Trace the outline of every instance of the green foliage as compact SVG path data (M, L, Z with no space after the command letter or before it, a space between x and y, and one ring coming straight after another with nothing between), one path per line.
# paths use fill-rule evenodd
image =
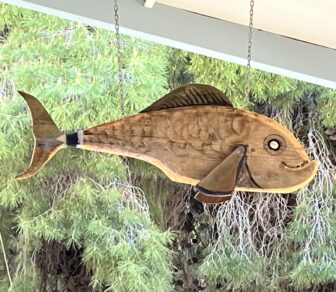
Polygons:
M179 58L189 58L187 69L197 82L211 84L223 90L230 98L236 107L254 108L268 115L276 116L279 121L300 133L302 140L308 142L308 152L312 158L320 161L321 166L316 179L312 184L297 195L297 206L291 206L279 195L269 194L262 199L254 193L251 197L240 194L241 199L235 198L218 209L215 232L218 238L208 250L198 272L207 276L209 287L217 287L221 283L225 290L238 289L258 291L265 290L282 290L290 286L296 289L303 289L318 285L336 281L335 275L336 263L336 251L333 243L336 239L335 220L335 201L333 195L335 184L333 177L335 167L329 159L333 155L329 151L322 135L323 126L332 127L336 126L336 98L335 91L299 81L251 69L251 88L248 101L244 97L246 69L242 66L184 52ZM267 201L267 196L272 196L272 201ZM318 108L314 109L316 101ZM287 227L286 221L290 223Z
M38 194L30 194L30 200L26 203L18 217L18 228L38 237L51 241L63 242L67 248L74 246L83 248L83 260L93 271L92 284L96 289L105 284L118 291L136 291L153 290L159 283L158 290L166 291L171 279L171 273L169 265L171 253L166 246L172 239L169 233L159 231L151 222L145 202L141 202L141 194L131 187L120 186L124 193L122 197L118 186L105 188L90 180L80 179L60 197L56 197L54 192L51 188L48 193ZM50 209L43 199L46 196L53 199L53 205ZM51 186L57 186L57 182L53 181Z
M334 243L336 239L335 196L334 198L335 187L334 174L335 168L330 160L330 152L316 128L319 124L314 115L310 116L309 123L308 143L309 147L308 152L320 165L316 178L310 186L309 189L305 188L298 193L297 200L297 206L294 212L294 219L289 226L288 231L288 238L293 247L290 257L291 268L289 272L289 276L292 284L295 288L306 288L309 284L311 285L331 282L336 280L335 272L336 268L336 251Z
M336 90L330 90L324 89L318 99L319 111L320 115L321 113L321 119L323 124L327 127L335 127L336 123Z
M331 127L336 126L336 98L335 91L330 89L325 89L319 86L288 78L256 70L251 69L251 87L249 99L245 101L246 67L194 54L186 53L182 53L180 58L190 58L189 66L187 70L194 78L196 82L210 84L220 89L228 95L235 106L241 108L248 108L253 104L264 103L274 110L283 111L281 110L293 111L296 103L302 99L306 99L310 96L315 96L319 105L319 110L321 114L321 121L323 125Z
M53 281L44 278L43 272L52 270L52 265L60 264L45 262L42 270L38 269L39 263L38 255L43 251L42 241L59 243L69 252L74 248L82 250L83 262L92 273L91 284L97 290L108 288L115 291L168 291L172 275L170 263L172 253L167 247L172 239L171 233L161 231L152 222L142 193L127 184L127 170L121 160L115 156L68 149L60 151L37 176L25 181L19 182L14 179L15 175L27 167L32 150L31 118L24 100L16 93L17 89L31 93L41 100L57 125L64 131L72 131L96 125L119 117L121 113L114 43L115 37L112 32L93 28L46 15L0 4L1 27L5 40L0 46L0 61L3 70L0 75L0 162L2 173L0 180L0 206L15 214L8 224L15 225L18 233L15 245L17 252L16 261L10 263L14 275L12 291L38 291L41 280L46 282L51 290ZM122 37L123 59L126 98L125 102L126 114L137 112L165 93L166 48L127 37ZM66 283L66 274L63 270L61 276Z
M33 292L38 291L37 287L39 286L38 280L38 271L35 270L33 265L30 263L27 264L29 265L25 267L23 273L18 274L14 281L12 286L8 288L8 292L29 291ZM5 291L7 290L2 290Z

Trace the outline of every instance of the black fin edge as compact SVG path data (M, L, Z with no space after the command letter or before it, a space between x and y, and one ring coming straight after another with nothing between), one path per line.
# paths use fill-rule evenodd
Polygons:
M208 190L197 185L195 187L197 191L198 191L207 195L220 195L227 196L232 195L232 191L223 191L225 192L219 191L214 191Z

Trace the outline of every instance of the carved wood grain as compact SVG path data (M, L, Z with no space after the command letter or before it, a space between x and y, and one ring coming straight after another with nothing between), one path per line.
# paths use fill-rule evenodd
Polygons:
M245 167L238 181L237 190L243 190L283 192L291 191L299 185L305 184L307 180L311 179L317 166L317 163L310 163L306 169L294 171L283 168L282 162L295 166L307 160L308 156L298 141L288 130L269 118L255 113L229 107L217 106L193 106L181 108L174 108L138 114L91 128L84 131L83 142L80 148L128 156L146 161L158 167L173 181L195 185L226 158L239 145L247 145L247 165L254 179L261 188L257 187L251 180L250 175ZM279 135L285 138L287 149L276 154L270 154L265 150L264 141L268 135Z

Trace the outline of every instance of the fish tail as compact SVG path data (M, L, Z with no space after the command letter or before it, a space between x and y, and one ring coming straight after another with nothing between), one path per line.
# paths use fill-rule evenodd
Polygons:
M29 107L32 116L33 124L33 132L35 143L34 149L30 165L25 171L15 177L17 180L21 180L26 179L36 174L55 154L59 150L67 146L66 141L66 135L60 131L46 110L40 102L34 97L24 92L19 91L19 93L26 101Z

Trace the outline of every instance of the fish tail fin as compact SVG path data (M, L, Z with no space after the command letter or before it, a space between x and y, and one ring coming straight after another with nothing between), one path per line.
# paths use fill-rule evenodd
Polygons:
M30 165L27 169L16 177L17 180L21 180L26 179L36 174L54 155L57 151L61 149L66 147L66 136L58 128L46 110L40 102L34 97L24 92L19 91L19 93L26 101L29 107L32 116L33 124L33 131L35 143L34 149Z

